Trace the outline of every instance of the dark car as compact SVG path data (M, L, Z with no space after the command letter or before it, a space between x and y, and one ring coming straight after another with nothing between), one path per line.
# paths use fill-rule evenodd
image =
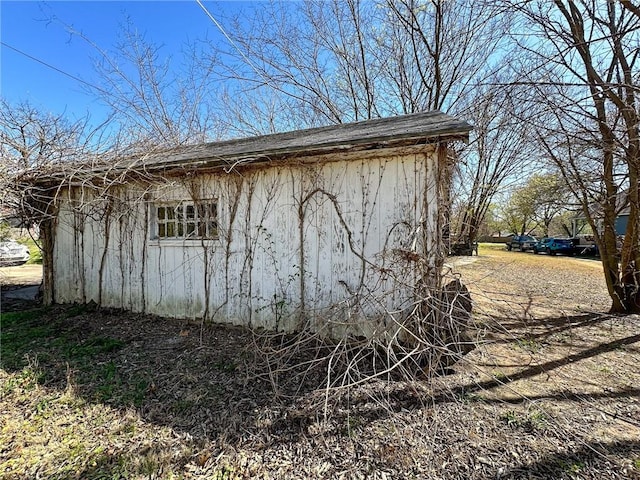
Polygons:
M524 235L518 236L517 235L512 238L510 242L506 244L508 251L514 250L527 251L533 249L533 247L537 242L536 238L528 235Z
M543 252L553 255L558 254L572 255L575 253L574 242L572 239L556 238L545 237L538 242L533 246L533 253L537 254Z

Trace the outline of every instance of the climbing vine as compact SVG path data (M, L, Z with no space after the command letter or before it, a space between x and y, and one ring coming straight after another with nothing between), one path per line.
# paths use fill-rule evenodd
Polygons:
M45 261L46 302L94 302L98 305L208 322L229 322L254 329L255 351L262 362L255 365L257 375L267 375L277 389L280 381L306 382L317 377L326 388L340 388L378 377L413 377L438 371L463 355L473 343L464 335L470 316L468 293L459 281L445 282L442 232L445 228L450 170L444 147L417 146L370 154L363 158L356 153L285 159L264 167L242 162L197 172L184 169L152 173L139 166L121 172L89 170L85 175L59 175L57 182L34 181L26 204L40 209ZM170 238L158 234L158 214L194 217L174 219L192 227ZM197 221L208 222L214 235L198 235ZM217 218L195 220L206 211ZM77 292L71 276L82 284Z

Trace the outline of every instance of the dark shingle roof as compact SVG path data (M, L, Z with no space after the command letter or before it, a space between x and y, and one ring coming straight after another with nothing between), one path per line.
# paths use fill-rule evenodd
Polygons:
M439 140L467 140L472 127L466 122L437 111L363 121L240 139L200 144L152 154L140 159L148 170L182 167L223 164L227 165L234 162L249 163L267 159L271 160L283 157L312 155L354 149L378 148L429 143Z
M438 111L434 111L363 121L254 137L177 147L172 149L154 150L142 154L125 157L101 156L89 162L67 165L63 168L56 164L54 169L45 175L39 175L35 183L57 185L62 181L68 181L72 184L83 182L87 177L127 177L158 173L163 174L174 172L179 174L189 171L228 168L234 166L249 165L324 154L421 145L442 141L467 140L472 127L467 122Z

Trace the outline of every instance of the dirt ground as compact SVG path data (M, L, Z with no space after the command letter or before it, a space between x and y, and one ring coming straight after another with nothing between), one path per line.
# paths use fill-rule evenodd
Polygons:
M639 315L617 316L606 315L610 301L604 282L601 265L597 260L514 252L494 248L483 252L475 261L454 267L463 277L474 295L476 320L485 322L484 339L486 344L472 352L458 367L457 377L473 380L484 399L508 403L540 406L562 426L575 432L575 437L594 445L619 444L638 447L640 436L640 319Z
M10 352L17 362L0 370L0 384L22 385L26 368L39 370L38 386L6 388L0 399L0 410L6 422L0 430L0 476L7 478L178 478L191 479L279 478L576 479L640 479L640 317L607 315L609 302L598 261L538 255L481 247L479 256L451 259L452 276L460 276L471 291L474 302L474 333L477 346L446 375L409 382L375 382L330 394L308 385L274 394L270 380L279 373L256 369L255 336L245 330L214 325L206 326L154 317L73 307L47 311L44 323L35 323L39 337L24 351Z
M38 287L41 283L42 277L42 265L32 264L16 266L6 266L0 267L0 313L4 311L12 311L29 308L33 305L33 301L39 294Z
M36 285L40 283L42 278L42 265L33 264L16 266L0 267L0 288L13 287L23 285Z

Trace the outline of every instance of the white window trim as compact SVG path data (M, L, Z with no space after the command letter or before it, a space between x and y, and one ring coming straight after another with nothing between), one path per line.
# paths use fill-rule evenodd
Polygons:
M148 244L151 246L177 246L194 247L216 243L219 239L220 211L218 198L215 197L196 201L190 200L166 200L149 203L149 239ZM216 215L215 221L216 225L216 234L210 237L194 236L184 236L180 237L176 236L160 236L159 232L160 226L158 215L158 210L161 206L176 209L180 207L194 206L194 217L184 217L182 229L188 229L187 223L193 223L195 229L198 229L201 223L198 217L198 205L215 205ZM186 221L189 218L193 218L191 222Z

